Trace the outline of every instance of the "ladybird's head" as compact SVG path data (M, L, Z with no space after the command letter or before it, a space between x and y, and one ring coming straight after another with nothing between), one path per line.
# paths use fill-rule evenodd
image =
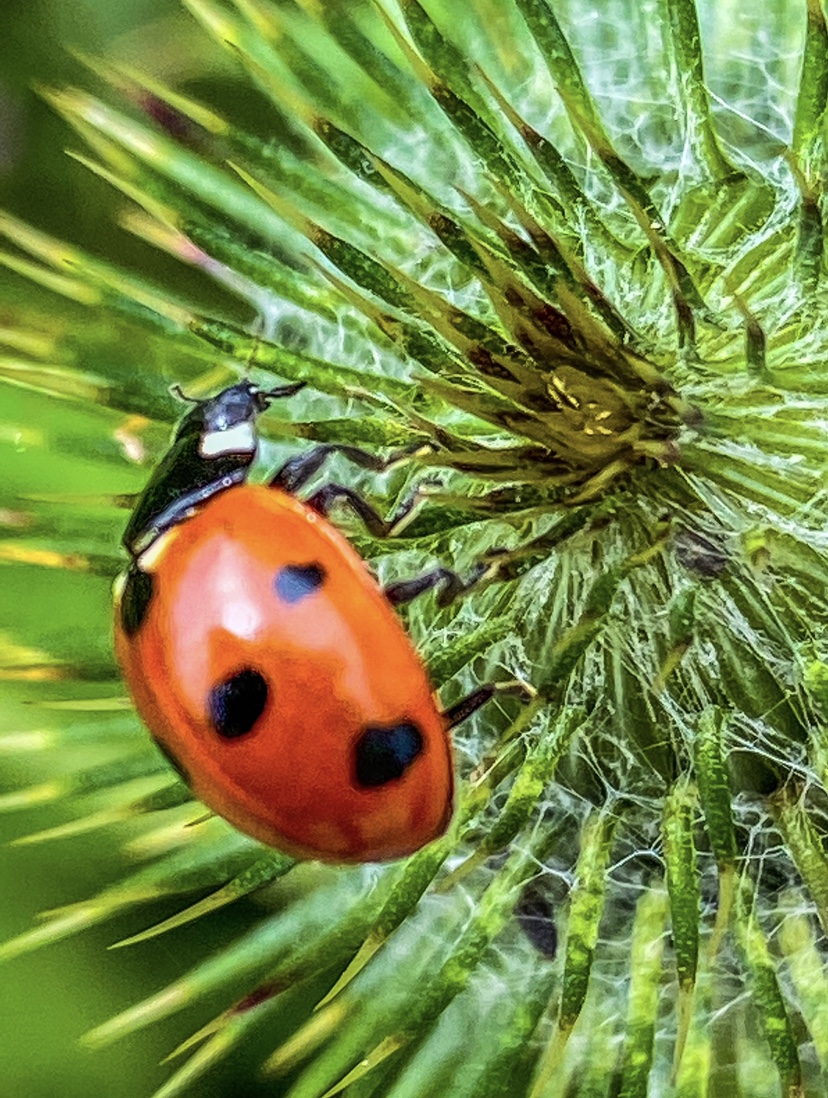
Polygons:
M177 426L171 445L160 461L136 505L124 534L124 543L133 558L141 553L163 532L184 519L196 508L218 493L244 481L257 451L256 420L273 399L292 395L305 385L301 382L266 390L247 379L224 389L214 397L198 400L187 397L176 387L173 392L192 405Z
M229 452L231 446L225 433L232 432L241 440L242 435L252 439L253 426L259 414L266 410L273 399L292 395L304 387L305 383L300 382L266 391L249 380L244 380L223 390L214 397L193 402L194 406L183 418L176 431L176 439L197 434L202 438L202 449L210 450L211 444L208 440L222 447L221 452ZM183 399L190 400L182 394L180 388L174 387L173 391Z

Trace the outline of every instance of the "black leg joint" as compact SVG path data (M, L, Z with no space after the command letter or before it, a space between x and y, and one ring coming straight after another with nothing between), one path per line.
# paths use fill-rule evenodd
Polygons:
M465 697L444 711L442 715L447 726L450 730L469 717L479 708L491 699L496 694L496 687L491 684L486 684Z
M347 502L355 513L362 521L369 533L378 538L384 538L392 535L402 520L410 514L420 499L419 488L415 488L400 504L390 519L386 520L356 491L346 486L336 483L330 483L323 486L307 499L307 504L315 510L326 516L337 502Z
M528 701L537 695L532 687L520 680L512 681L483 685L447 709L443 711L442 715L449 729L453 728L466 719L497 694L509 694L517 696L524 701Z
M331 446L321 445L290 459L275 473L268 483L272 487L280 489L290 494L295 493L317 473L332 450Z
M340 484L330 483L322 487L306 501L311 508L326 516L336 502L343 501L348 503L356 514L363 522L366 528L373 536L381 538L388 536L390 529L390 524L361 496L353 490Z
M447 568L440 566L420 576L390 584L384 590L384 594L394 606L405 604L422 594L437 587L441 588L437 595L437 605L442 608L448 606L457 598L471 589L488 570L488 566L480 563L472 571L468 578L464 579L457 573Z
M341 454L358 467L375 472L382 472L403 458L414 454L423 448L419 443L394 452L386 460L360 448L341 443L330 443L316 445L309 450L290 459L275 473L269 482L270 486L275 487L292 494L300 490L319 470L330 455L334 453Z

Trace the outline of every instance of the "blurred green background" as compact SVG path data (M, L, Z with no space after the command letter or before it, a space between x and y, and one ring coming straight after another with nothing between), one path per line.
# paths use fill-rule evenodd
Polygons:
M50 233L129 266L179 280L197 278L118 228L116 216L124 200L64 153L81 144L37 95L35 85L96 84L69 48L129 62L176 81L206 82L221 96L235 98L243 87L176 0L133 0L125 5L96 0L4 0L0 7L0 207ZM171 1022L105 1051L87 1051L77 1043L84 1032L182 973L189 966L238 934L256 915L256 906L242 902L220 916L134 950L107 953L106 946L170 913L169 905L146 906L139 913L8 962L0 973L0 1093L6 1098L127 1098L149 1095L170 1074L159 1059L210 1015L185 1012ZM94 450L106 413L0 382L0 509L14 516L24 493L136 491L147 473L126 461L115 479L112 462L96 461ZM0 560L0 654L25 663L25 646L52 659L81 662L105 676L111 669L109 622L110 577ZM0 941L29 929L38 911L85 899L121 876L130 863L120 847L131 834L128 825L40 846L9 846L15 837L62 822L70 816L59 804L0 815ZM68 683L32 683L12 673L0 677L0 736L46 731L76 719L73 713L42 708L41 702L66 698ZM22 311L37 320L89 323L89 313L3 270L0 274L0 327L18 322ZM0 795L66 772L74 760L51 752L36 752L10 763L0 748ZM232 1076L240 1067L238 1058L197 1089L206 1098L240 1094ZM272 1084L259 1090L253 1082L245 1085L245 1097L276 1093ZM213 291L201 281L198 290L209 305Z
M90 83L86 69L72 56L71 49L146 63L147 59L164 68L166 54L188 37L187 18L175 0L133 0L127 5L113 5L101 0L79 0L69 5L56 0L5 0L0 7L0 201L5 208L60 236L70 233L74 241L98 245L103 253L113 246L130 248L130 241L113 226L111 215L117 199L104 185L91 179L87 171L63 153L67 145L79 146L65 125L37 95L37 85L58 86L68 82ZM193 43L201 46L203 38L193 31ZM154 32L155 49L147 48Z
M81 61L79 54L132 66L198 95L203 93L240 118L257 117L261 127L262 100L177 0L135 0L125 5L106 4L105 0L80 0L67 5L58 0L5 0L0 6L0 206L48 233L138 271L149 271L192 293L191 280L207 305L228 299L203 278L144 243L118 225L117 213L127 205L124 198L70 157L65 151L90 151L38 94L37 89L75 85L99 92L103 86ZM32 284L0 270L0 308L33 298ZM65 308L57 297L45 299L57 309Z

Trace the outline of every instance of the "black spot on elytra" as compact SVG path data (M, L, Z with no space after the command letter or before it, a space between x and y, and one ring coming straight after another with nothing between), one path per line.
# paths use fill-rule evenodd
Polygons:
M224 738L234 738L249 733L264 710L268 695L267 683L261 673L252 669L244 669L231 676L211 690L209 700L209 710L212 723L217 733Z
M275 591L279 598L288 603L296 603L319 588L325 579L325 573L323 568L315 563L308 565L286 565L277 573L274 583Z
M407 721L390 727L372 726L366 729L356 744L355 755L357 783L364 787L376 787L402 777L408 768L421 752L423 747L423 736L415 726Z
M152 574L139 569L136 564L132 564L128 570L121 598L120 611L122 628L127 636L133 636L140 627L146 615L153 593L153 578Z
M161 753L179 777L189 787L192 783L188 772L171 748L157 739L155 739L156 745Z

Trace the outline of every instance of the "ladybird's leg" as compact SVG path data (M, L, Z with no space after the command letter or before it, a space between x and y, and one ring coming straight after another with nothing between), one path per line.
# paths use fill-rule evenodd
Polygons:
M286 462L274 475L269 482L270 486L275 487L292 494L300 490L319 470L330 455L334 453L339 453L358 466L376 472L382 472L403 458L411 455L422 449L421 443L393 453L384 459L359 448L345 444L330 443L318 445Z
M451 729L466 719L497 694L515 694L526 700L530 700L535 695L535 691L527 684L518 680L514 680L503 683L486 684L478 688L441 713L447 727Z
M468 591L492 570L489 564L480 563L472 571L469 577L465 579L451 569L439 566L421 575L408 580L397 581L384 587L384 594L394 606L402 605L437 587L442 587L437 596L437 604L441 607L447 606L458 597Z
M305 501L307 505L326 517L336 502L347 502L373 536L381 538L391 536L398 525L412 510L420 498L417 488L404 499L390 519L384 519L375 508L356 491L346 486L333 482L323 486Z
M447 728L451 729L469 717L493 697L496 691L493 684L487 684L478 688L462 699L442 712L442 716L446 724Z

